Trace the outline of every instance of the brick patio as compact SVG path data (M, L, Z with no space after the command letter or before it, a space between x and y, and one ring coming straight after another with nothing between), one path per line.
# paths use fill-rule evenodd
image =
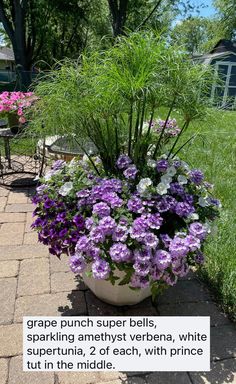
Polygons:
M0 384L87 384L91 383L102 384L200 384L209 383L213 384L236 383L236 327L218 309L206 287L193 276L179 282L176 287L169 289L159 300L156 306L153 306L150 299L130 308L126 307L118 308L103 303L94 296L83 284L78 282L68 268L65 257L60 261L53 257L49 257L47 248L37 243L37 236L30 228L33 207L30 202L30 196L33 190L16 190L12 192L0 187L0 301L1 305L0 318ZM71 372L51 373L23 373L22 368L22 317L27 315L44 316L79 315L139 315L162 316L181 315L198 316L206 315L211 317L211 354L212 368L211 372L194 373L182 372L177 373L159 372L130 372L115 372L107 373L103 372L75 373Z

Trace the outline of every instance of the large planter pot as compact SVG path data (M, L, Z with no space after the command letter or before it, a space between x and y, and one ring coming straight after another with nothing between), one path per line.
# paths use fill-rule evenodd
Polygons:
M97 297L106 303L118 306L129 305L134 305L142 301L147 297L151 296L151 291L149 287L138 290L134 290L130 289L128 285L124 285L120 286L118 284L120 280L124 277L124 273L117 270L114 274L121 279L116 281L115 285L113 285L108 281L102 280L98 280L87 276L85 272L82 275L83 281L90 289L95 295Z
M12 113L8 113L8 123L10 128L14 126L18 126L19 124L19 115L18 117L17 113L13 112Z

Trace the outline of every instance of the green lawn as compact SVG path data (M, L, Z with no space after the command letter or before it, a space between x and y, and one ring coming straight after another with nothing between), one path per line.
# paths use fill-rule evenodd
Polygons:
M215 195L222 201L222 210L221 217L218 221L213 236L205 247L205 251L207 262L203 270L201 271L200 276L208 281L215 293L224 310L228 312L236 321L236 112L222 111L215 111L211 115L202 122L194 122L188 132L186 133L185 138L198 131L199 135L194 142L182 151L181 156L195 168L201 168L205 172L207 180L215 185Z

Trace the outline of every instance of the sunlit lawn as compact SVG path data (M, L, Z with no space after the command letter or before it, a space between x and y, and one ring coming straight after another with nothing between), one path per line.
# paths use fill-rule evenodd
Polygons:
M207 260L206 266L202 271L201 276L207 279L215 292L221 305L236 319L236 112L222 111L215 111L203 122L194 122L185 137L197 132L200 134L193 142L182 151L181 156L195 168L199 167L204 170L207 180L211 182L215 185L215 195L222 201L222 210L221 217L217 223L218 228L215 234L209 241L205 248L205 252Z

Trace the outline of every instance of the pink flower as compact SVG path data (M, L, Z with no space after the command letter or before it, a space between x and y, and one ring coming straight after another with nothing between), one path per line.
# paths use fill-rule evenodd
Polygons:
M19 122L23 124L27 121L26 120L25 117L21 116L19 119Z

